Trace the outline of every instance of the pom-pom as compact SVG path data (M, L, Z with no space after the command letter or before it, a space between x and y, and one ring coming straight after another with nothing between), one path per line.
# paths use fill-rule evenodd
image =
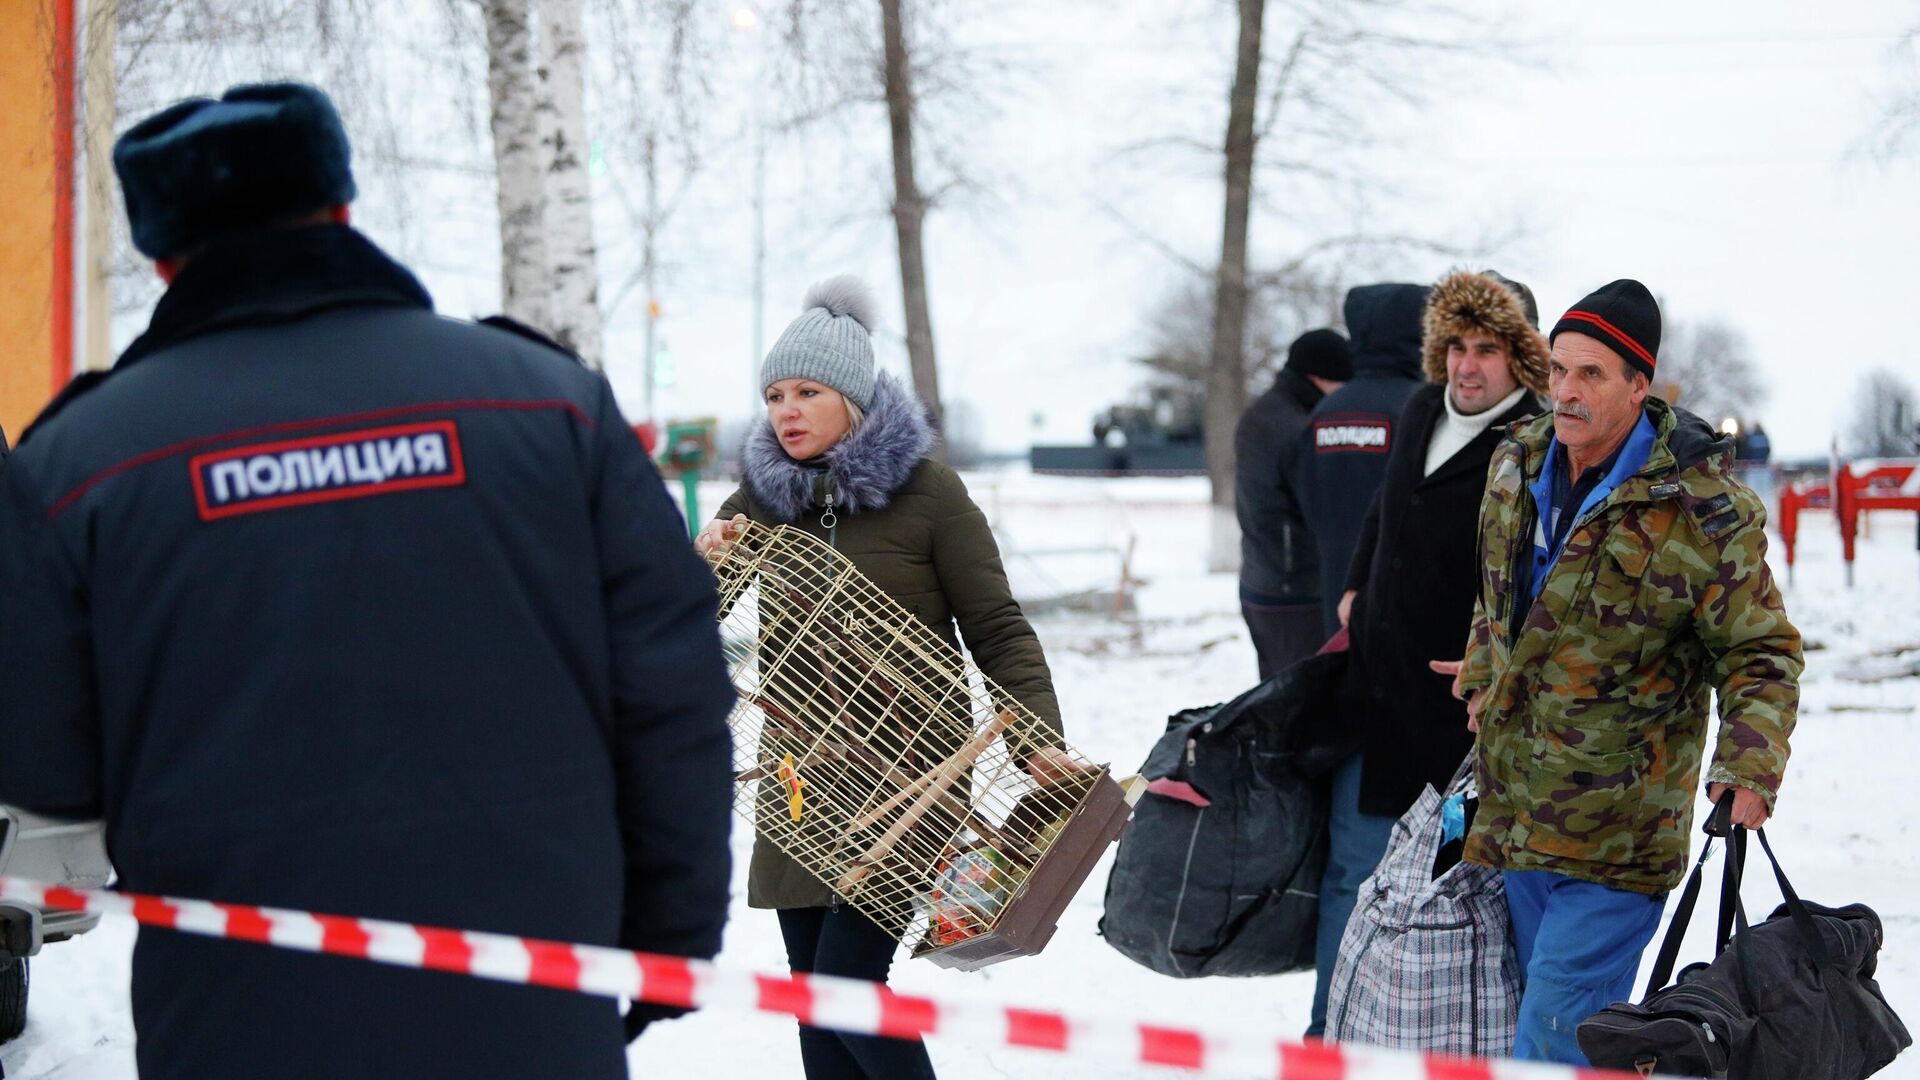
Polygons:
M809 288L802 305L803 311L822 307L835 316L850 316L871 334L877 322L878 302L870 287L855 275L838 275L816 283Z

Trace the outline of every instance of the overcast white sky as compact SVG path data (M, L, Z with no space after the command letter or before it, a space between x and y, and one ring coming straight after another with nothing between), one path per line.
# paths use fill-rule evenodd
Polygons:
M1422 107L1368 107L1381 146L1350 151L1382 185L1358 215L1350 191L1281 192L1252 226L1256 267L1286 260L1307 236L1364 227L1463 242L1523 223L1521 239L1478 260L1534 286L1547 322L1593 287L1625 275L1647 282L1676 318L1721 318L1746 334L1772 393L1761 415L1783 455L1821 455L1863 372L1880 365L1920 378L1903 312L1913 311L1920 155L1885 165L1854 153L1893 86L1916 73L1894 59L1901 33L1920 24L1920 4L1877 0L1839 4L1623 1L1601 5L1465 5L1483 18L1506 12L1505 32L1525 64L1472 55L1441 68ZM1216 163L1199 158L1117 158L1120 148L1160 135L1220 138L1233 37L1232 4L1183 0L944 4L969 43L1005 68L983 86L990 110L933 104L927 151L966 159L988 183L930 218L927 254L945 396L972 404L992 446L1085 440L1090 417L1134 388L1146 310L1188 271L1142 234L1200 264L1217 259L1221 194ZM751 405L752 114L756 33L720 32L730 48L701 69L713 88L707 165L665 236L661 332L679 377L661 397L664 414L743 416ZM774 136L769 157L767 341L780 331L810 280L849 270L869 277L887 305L881 363L904 373L892 231L886 218L884 116L877 105L849 119L852 138ZM486 314L498 306L490 177L485 174L484 87L387 96L404 111L405 152L464 164L393 182L363 169L359 221L417 268L448 314ZM616 146L596 187L605 295L611 300L638 257L628 205L639 198L638 164ZM410 24L396 25L388 68L429 84L451 78L433 5L422 3ZM610 315L608 369L632 414L640 413L642 298L635 290ZM1367 269L1403 280L1432 281L1457 260L1415 252ZM715 0L710 17L722 27L734 4ZM278 72L226 71L323 77L292 62ZM144 318L121 324L123 341Z

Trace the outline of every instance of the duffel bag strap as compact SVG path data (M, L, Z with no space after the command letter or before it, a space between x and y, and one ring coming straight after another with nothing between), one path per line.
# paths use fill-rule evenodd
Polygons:
M1684 887L1651 971L1643 1001L1669 984L1687 927L1691 920L1701 889L1705 864L1712 852L1714 838L1727 835L1726 831L1715 829L1721 817L1721 808L1717 807L1704 828L1707 838ZM1727 808L1729 826L1731 803L1729 799ZM1724 935L1716 945L1724 947ZM1723 899L1725 891L1723 878Z
M1785 905L1799 933L1805 949L1819 967L1831 967L1834 961L1811 913L1791 885L1770 846L1763 829L1754 830L1771 865Z
M1744 915L1740 899L1740 881L1743 876L1747 850L1745 829L1732 825L1730 815L1731 795L1723 799L1728 811L1723 821L1721 807L1717 805L1709 826L1721 826L1729 831L1716 834L1725 837L1728 863L1723 873L1723 881L1715 943L1715 957L1723 954L1732 938L1736 917Z
M1701 891L1705 864L1710 856L1715 838L1725 839L1727 848L1726 864L1723 870L1719 917L1715 942L1715 957L1721 956L1732 941L1741 971L1741 991L1745 1006L1752 1007L1750 985L1753 981L1751 960L1738 938L1745 933L1747 924L1740 898L1740 887L1745 855L1744 831L1732 822L1732 794L1730 790L1719 801L1703 826L1706 839L1678 902L1650 975L1643 1001L1670 983L1682 944Z
M1724 952L1727 931L1725 922L1730 906L1735 928L1731 943L1739 973L1739 989L1742 1004L1751 1015L1759 1012L1754 994L1758 983L1748 944L1751 932L1739 893L1739 878L1745 862L1746 829L1734 825L1729 844L1730 852L1723 881L1721 947ZM1830 954L1810 912L1789 883L1762 830L1751 830L1759 839L1773 869L1785 903L1803 947L1818 968L1831 967ZM1730 812L1732 795L1730 791L1724 799Z
M1731 930L1731 945L1738 971L1738 990L1742 1005L1751 1015L1759 1012L1754 993L1758 983L1748 945L1749 926L1740 894L1746 851L1746 829L1732 825L1730 816L1732 796L1730 792L1723 798L1727 813L1724 820L1733 829L1728 841L1728 858L1724 871L1720 922L1716 944L1716 959L1726 951ZM1716 812L1716 821L1723 816Z
M1667 986L1671 979L1681 945L1701 890L1704 866L1716 837L1726 838L1728 851L1724 872L1715 947L1716 958L1731 945L1739 969L1742 1004L1752 1011L1755 1007L1752 994L1756 979L1746 942L1750 929L1740 894L1748 830L1733 824L1731 816L1733 794L1730 789L1716 806L1704 828L1708 837L1689 877L1651 973L1643 1001ZM1832 967L1832 956L1810 912L1788 880L1762 828L1753 831L1768 858L1788 912L1805 951L1818 967Z

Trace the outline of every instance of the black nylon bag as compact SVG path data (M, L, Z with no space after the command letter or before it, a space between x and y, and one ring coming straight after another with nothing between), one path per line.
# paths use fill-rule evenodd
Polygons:
M1320 878L1326 861L1327 776L1355 747L1332 735L1338 727L1335 703L1347 659L1344 651L1308 658L1225 704L1175 713L1140 770L1152 783L1119 841L1105 896L1100 933L1117 951L1154 971L1175 977L1272 975L1313 967Z
M1707 826L1709 836L1685 888L1640 1004L1615 1003L1582 1023L1576 1033L1581 1048L1594 1066L1667 1075L1755 1080L1858 1080L1879 1071L1912 1042L1906 1028L1885 1000L1873 977L1883 937L1880 917L1864 904L1833 908L1802 901L1791 887L1762 830L1756 830L1785 900L1763 923L1749 927L1738 893L1745 854L1745 830L1730 825L1731 796L1726 797ZM1714 962L1688 965L1671 986L1666 985L1699 893L1703 870L1715 836L1729 836Z

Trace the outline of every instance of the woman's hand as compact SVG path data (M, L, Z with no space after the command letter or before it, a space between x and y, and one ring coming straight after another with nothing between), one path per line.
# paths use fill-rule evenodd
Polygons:
M736 514L732 519L724 521L717 519L708 522L694 539L694 546L698 554L705 557L718 546L736 539L749 521L745 514Z
M1062 747L1054 746L1036 751L1027 758L1025 768L1042 787L1051 786L1072 777L1086 774L1096 771L1096 767L1080 762L1069 756Z

